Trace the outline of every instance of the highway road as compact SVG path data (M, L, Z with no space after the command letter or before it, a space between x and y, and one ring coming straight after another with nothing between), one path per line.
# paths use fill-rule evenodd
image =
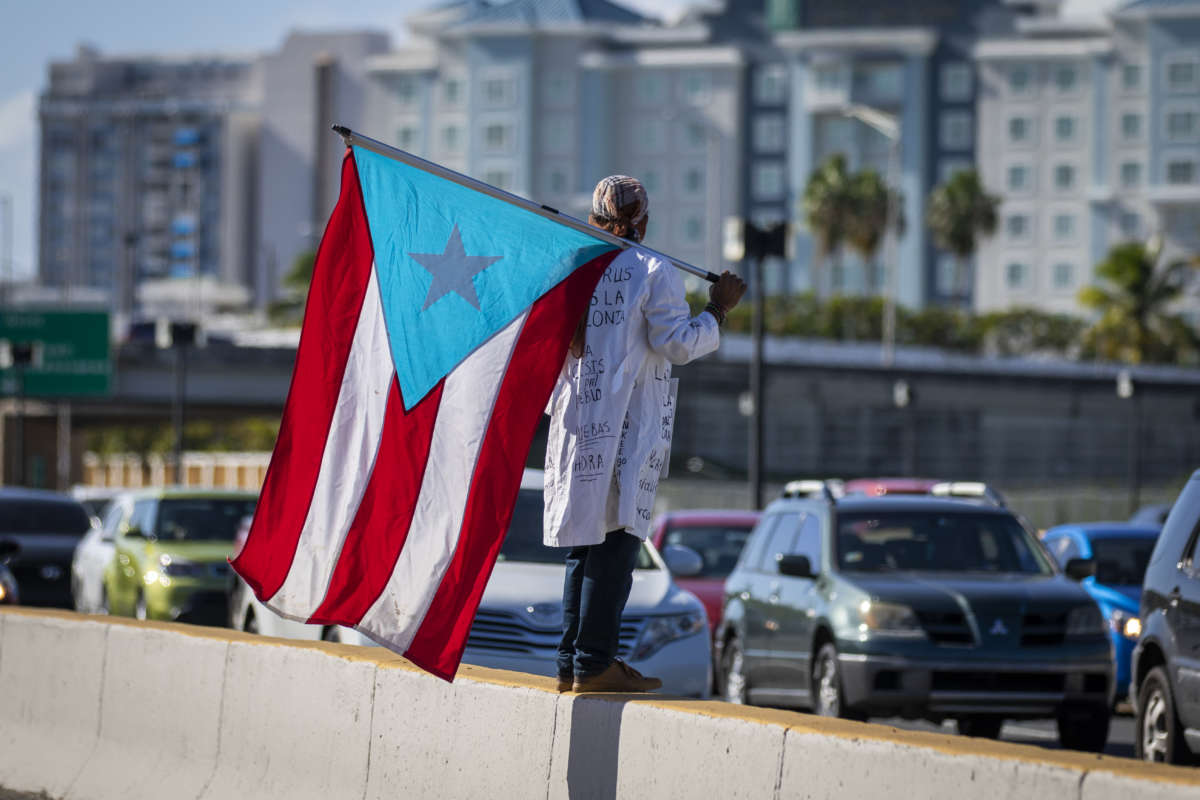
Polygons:
M1006 723L1001 733L1002 741L1041 746L1059 750L1056 723L1052 720L1026 720ZM1130 714L1118 714L1113 717L1105 753L1114 756L1134 758L1135 719ZM955 734L954 722L948 720L941 727L928 722L896 719L871 719L875 723L891 725L898 728Z

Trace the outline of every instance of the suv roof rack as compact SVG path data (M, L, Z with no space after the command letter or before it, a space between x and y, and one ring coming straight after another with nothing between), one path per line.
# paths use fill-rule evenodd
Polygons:
M843 482L838 479L801 479L788 482L781 493L781 497L788 498L820 498L831 503L843 494L842 490Z
M1007 508L1007 503L1004 496L984 482L968 481L939 482L930 488L930 494L935 496L961 499L980 500L1001 508Z

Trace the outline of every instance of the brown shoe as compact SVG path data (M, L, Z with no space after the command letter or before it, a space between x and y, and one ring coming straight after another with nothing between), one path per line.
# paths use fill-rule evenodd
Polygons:
M560 693L568 692L572 690L573 686L573 677L569 675L566 676L560 675L557 678L557 691Z
M657 678L643 676L637 671L621 660L615 659L603 672L593 676L575 678L572 689L575 692L614 692L619 693L652 691L661 688L663 682Z

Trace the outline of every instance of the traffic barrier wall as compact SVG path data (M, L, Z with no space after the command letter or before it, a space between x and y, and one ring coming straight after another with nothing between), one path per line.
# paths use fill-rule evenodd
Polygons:
M175 797L214 800L253 798L525 798L711 797L716 798L834 798L902 795L953 800L1044 797L1054 800L1172 800L1200 797L1200 771L809 716L790 712L661 697L557 694L550 679L465 666L453 685L427 675L385 650L312 642L293 642L214 629L11 608L0 613L0 787L91 800Z

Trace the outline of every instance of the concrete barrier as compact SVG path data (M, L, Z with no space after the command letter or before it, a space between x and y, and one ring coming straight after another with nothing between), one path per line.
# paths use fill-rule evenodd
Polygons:
M1200 771L808 716L790 712L648 696L558 695L551 680L467 666L452 686L425 674L383 649L284 641L220 630L21 609L0 611L0 786L79 800L302 798L481 797L834 798L902 795L953 800L1032 798L1060 800L1173 800L1200 797Z

